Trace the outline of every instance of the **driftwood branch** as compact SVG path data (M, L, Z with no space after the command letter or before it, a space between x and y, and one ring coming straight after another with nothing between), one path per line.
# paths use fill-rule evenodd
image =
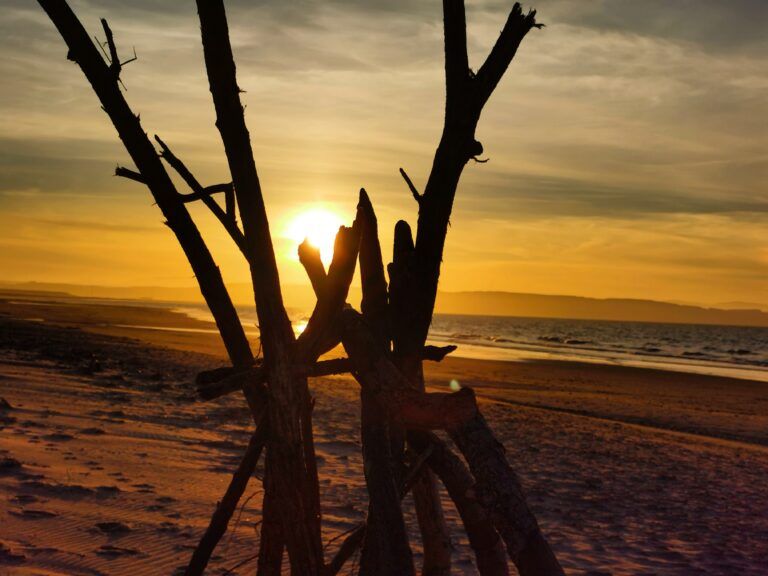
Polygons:
M343 542L327 567L326 576L334 576L339 573L343 566L355 552L363 543L365 539L369 521L365 521L356 528L352 530ZM417 456L400 485L399 490L399 499L401 500L412 490L415 480L423 470L431 452L431 448L428 447L426 451Z
M405 181L408 187L417 203L421 203L421 195L408 175L402 167L398 170Z
M125 61L121 62L118 56L117 50L112 31L106 19L102 18L101 22L105 35L108 48L108 55L110 62L109 69L116 81L120 81L120 75L123 66L136 60L137 60L135 52L133 57Z
M409 444L418 450L429 455L427 462L430 468L442 482L458 511L475 555L478 571L481 576L509 576L509 570L507 558L502 541L490 520L487 512L477 499L474 479L464 463L447 445L434 434L427 432L411 431L408 436Z
M467 50L465 9L463 0L443 0L445 63L446 91L449 108L453 108L453 104L460 105L459 100L465 92L470 78L470 73Z
M217 505L216 509L204 534L195 550L185 571L185 576L202 576L216 546L226 531L230 520L237 506L255 469L264 446L267 432L266 422L261 421L251 438L244 455L222 499Z
M206 302L213 315L233 365L238 366L250 366L254 360L241 323L217 267L199 232L183 204L179 201L177 192L140 123L139 119L131 110L115 81L113 73L106 64L80 22L64 0L38 0L40 4L56 27L68 47L68 58L79 65L95 92L168 223L169 228L174 232L192 268Z
M319 249L310 244L307 238L298 246L298 257L308 276L314 292L318 300L325 289L327 274L321 258Z
M124 167L118 166L115 170L115 176L121 177L141 183L146 185L146 181L140 173L130 169Z
M360 557L360 569L362 574L387 576L391 574L414 574L413 560L401 507L398 486L401 469L399 458L393 458L390 434L393 424L380 407L370 390L361 389L361 439L366 482L369 498L367 530ZM360 251L359 255L362 292L361 307L363 318L371 331L379 347L388 351L390 347L389 313L387 286L378 234L378 223L372 204L365 190L361 188L357 210L357 218L361 227Z
M230 367L221 368L202 372L198 375L195 382L197 395L202 400L213 400L242 389L253 391L259 399L265 391L263 387L268 378L266 369L259 364L246 369L237 369ZM351 373L352 366L348 358L335 358L337 359L321 360L307 366L299 366L295 369L300 376L309 377L319 377ZM455 350L455 345L441 347L429 346L424 347L424 359L439 362L448 354Z
M215 193L231 190L233 184L221 184L208 187L203 187L183 162L176 156L159 136L155 135L155 139L161 148L161 156L182 178L192 191L192 194L181 195L181 201L186 203L200 199L218 219L248 261L248 255L245 237L239 228L235 219L227 214L211 196Z
M473 418L450 430L449 434L464 456L476 481L477 497L487 511L495 527L504 541L509 556L522 576L563 576L563 571L549 545L542 534L535 517L528 506L518 478L507 461L503 445L496 438L479 410Z
M540 28L544 25L535 22L536 10L531 10L525 15L519 3L515 3L497 41L476 76L475 81L477 88L476 92L478 99L477 105L482 108L506 71L515 55L519 46L523 39L532 28Z
M426 393L413 386L390 360L387 353L368 328L360 314L352 309L347 309L342 312L342 342L352 365L352 373L363 389L371 395L392 421L409 428L424 429L444 429L457 426L473 417L477 409L473 392L468 387L456 393Z
M268 464L265 469L265 492L262 507L262 521L260 535L257 571L257 576L281 576L285 544L281 529L279 504L273 484L278 481Z
M337 319L345 304L349 288L354 275L360 242L360 226L357 219L351 227L341 227L336 235L333 258L326 278L314 309L305 329L297 340L297 357L305 361L311 362L323 353L328 351L327 346L329 342L327 335L337 324ZM334 346L339 340L331 340Z

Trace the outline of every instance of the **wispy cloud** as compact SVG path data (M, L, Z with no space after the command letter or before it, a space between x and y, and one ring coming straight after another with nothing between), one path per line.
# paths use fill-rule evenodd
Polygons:
M449 239L457 261L445 269L446 288L472 288L467 281L503 277L506 289L542 290L576 267L585 272L582 292L623 294L635 289L632 276L607 280L615 271L606 262L636 262L644 274L683 299L705 300L695 290L733 291L722 299L755 299L766 264L766 238L755 233L768 208L768 77L766 73L768 5L764 0L715 1L541 0L534 5L548 28L531 33L487 108L477 133L491 160L487 165L469 165L462 182ZM443 116L442 35L439 2L320 0L246 2L242 0L227 3L248 120L272 220L279 224L301 201L324 202L353 210L356 190L363 184L371 191L381 216L385 245L390 241L392 223L401 216L414 220L415 210L396 171L402 165L421 186L430 167ZM151 207L146 190L111 177L115 164L130 162L77 67L66 61L64 45L35 2L7 0L0 26L0 75L8 80L0 96L0 213L43 210L53 196L97 195L80 201L113 222L127 206ZM140 60L125 69L126 96L150 133L159 132L206 182L226 179L226 165L214 125L193 3L179 0L81 0L71 3L92 34L100 34L99 16L109 17L120 47L127 54L135 46ZM512 2L468 1L470 64L477 68L497 36ZM490 220L502 231L506 221L533 230L515 237L514 251L499 250L490 236L470 257L482 263L484 274L470 274L469 248ZM713 277L712 287L681 280L675 273ZM523 265L514 254L529 253L525 276L505 272ZM721 238L701 245L693 241L715 227ZM605 245L614 245L613 260L606 260ZM560 253L546 254L547 237ZM21 200L18 191L40 191Z

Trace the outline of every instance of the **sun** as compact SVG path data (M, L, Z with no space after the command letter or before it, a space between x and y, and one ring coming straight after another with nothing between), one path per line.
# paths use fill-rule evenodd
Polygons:
M328 265L332 259L335 237L343 221L338 215L325 208L312 208L298 214L291 220L287 228L286 235L298 245L306 239L315 247L319 249L324 264Z

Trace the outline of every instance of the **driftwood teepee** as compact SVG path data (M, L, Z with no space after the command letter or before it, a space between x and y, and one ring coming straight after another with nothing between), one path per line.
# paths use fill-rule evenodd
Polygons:
M396 224L393 256L386 281L373 206L362 189L354 223L337 234L332 263L326 273L317 251L305 243L299 253L318 300L304 333L295 338L284 306L269 226L242 106L223 0L197 0L206 68L220 132L233 183L204 187L158 136L159 154L124 98L120 83L121 63L111 29L102 19L107 62L64 0L38 0L68 45L68 57L80 66L121 138L138 171L118 167L117 174L146 184L189 261L227 350L233 367L201 374L198 380L200 395L209 399L241 389L251 411L256 429L241 463L189 563L186 574L202 574L263 451L265 455L263 518L258 555L258 575L280 574L286 550L292 575L335 575L359 548L361 574L390 575L415 574L413 561L400 501L407 492L413 493L424 551L422 575L450 574L450 542L438 493L438 478L457 507L482 575L509 575L509 559L523 575L563 574L527 505L518 480L468 388L452 394L425 392L422 365L425 360L439 361L454 348L425 346L436 296L444 243L456 188L465 164L483 152L474 134L481 112L526 34L537 25L533 11L526 14L515 4L497 42L476 74L468 66L464 1L443 0L445 45L446 102L444 128L425 190L420 194L401 170L419 208L415 241L405 220ZM349 535L331 558L325 558L321 534L321 508L312 427L312 402L307 383L308 376L350 372L361 388L361 434L369 507L367 522ZM264 361L256 361L218 269L185 204L201 200L218 218L250 265ZM361 313L344 303L358 260L362 281ZM163 161L180 175L192 192L179 193ZM341 342L348 358L317 360ZM445 430L463 457L432 431ZM224 208L213 197L223 194Z

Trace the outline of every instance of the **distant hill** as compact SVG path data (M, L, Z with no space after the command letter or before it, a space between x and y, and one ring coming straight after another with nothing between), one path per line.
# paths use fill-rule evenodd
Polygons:
M471 291L473 292L439 292L436 307L437 313L604 320L748 326L768 327L768 312L744 303L745 309L739 309L738 303L716 308L639 299L608 298L604 299L573 296L529 294L525 293ZM24 283L0 283L0 288L39 293L63 293L83 297L178 302L202 302L199 290L195 287L174 288L164 287L116 287L28 282ZM288 285L284 287L285 304L295 309L310 311L314 303L314 297L309 286ZM233 300L240 305L250 305L253 300L250 286L244 283L229 285ZM360 302L360 288L353 286L348 300L356 305Z
M442 313L584 319L701 324L757 326L768 327L768 313L758 309L733 309L729 310L638 299L621 299L617 298L601 299L573 296L547 295L501 292L441 292L438 297L437 310Z

